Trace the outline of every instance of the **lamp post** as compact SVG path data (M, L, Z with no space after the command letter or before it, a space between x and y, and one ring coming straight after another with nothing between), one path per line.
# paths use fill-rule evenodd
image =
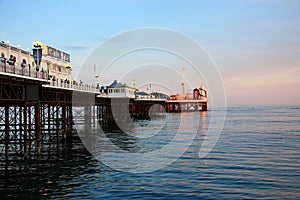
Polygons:
M66 69L68 78L68 80L72 87L72 80L70 80L71 66L68 62L66 65ZM69 84L68 85L69 87Z
M8 52L7 58L11 57L10 56L11 51L10 42L8 41L7 40ZM6 71L6 64L5 66L5 73ZM8 66L9 68L10 70L10 66Z
M100 74L96 73L96 66L94 63L94 72L95 76L94 74L95 78L96 89L100 89L100 83L98 79L99 79L99 75Z
M95 77L96 89L100 89L100 83L98 79L99 78L99 74L97 73L96 72Z
M30 50L31 49L27 48L27 53L28 67L29 71L28 72L29 78L30 76L30 61L31 63L30 58Z
M33 49L33 55L36 66L36 78L38 78L38 73L42 58L42 47L41 49L42 44L43 43L41 43L37 41L33 43L34 48Z

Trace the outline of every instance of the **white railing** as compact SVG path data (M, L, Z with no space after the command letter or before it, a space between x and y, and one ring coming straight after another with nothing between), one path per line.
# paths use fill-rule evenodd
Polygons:
M93 92L99 92L99 89L94 86L87 84L79 84L73 81L73 82L54 80L50 80L50 86L61 88L67 89L71 89L84 91Z
M71 89L83 91L92 92L99 92L99 89L92 85L86 84L81 83L81 84L74 81L63 81L56 79L57 80L50 79L47 72L45 71L37 71L35 67L32 68L34 69L29 68L29 65L25 65L27 66L23 68L20 66L11 65L4 63L0 63L0 72L1 72L18 75L22 76L27 77L35 78L48 81L50 86L67 89Z
M21 66L15 65L10 65L5 63L0 63L0 72L4 72L6 73L18 75L34 78L43 79L47 80L48 76L48 73L45 71L37 71L35 67L30 68L29 65L25 65L27 66L23 68Z

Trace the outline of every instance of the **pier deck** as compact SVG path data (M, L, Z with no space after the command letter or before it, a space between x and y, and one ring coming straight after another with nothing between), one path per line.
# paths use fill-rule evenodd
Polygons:
M123 98L117 99L101 97L100 92L94 86L86 85L71 84L49 80L47 73L23 71L15 69L13 70L0 66L0 160L8 160L16 157L27 158L31 156L41 155L47 151L40 148L55 143L59 143L76 132L73 125L74 109L81 108L80 114L85 122L88 121L95 124L97 120L102 125L116 122L112 113L112 104L118 112L118 118L124 118L129 117L133 120L144 119L150 119L150 115L152 117L159 116L166 112L182 112L207 110L207 101L199 100L187 100L145 99ZM74 99L74 95L81 96L79 98ZM89 104L85 102L94 102Z

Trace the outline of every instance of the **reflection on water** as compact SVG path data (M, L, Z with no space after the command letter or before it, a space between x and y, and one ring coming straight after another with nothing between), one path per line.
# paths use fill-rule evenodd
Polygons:
M8 163L1 162L0 185L0 192L2 197L7 197L38 198L43 197L48 198L53 197L56 195L63 196L69 193L76 184L71 184L68 186L65 184L74 178L86 173L96 173L100 170L94 167L89 168L84 167L93 164L93 159L80 142L73 143L62 146L55 150L52 149L52 152L48 152L48 156L44 155L38 160L18 160L7 162ZM67 186L68 188L62 189ZM77 185L81 185L78 182Z
M180 114L167 114L162 124L157 120L151 120L150 122L140 121L136 121L135 126L136 128L129 132L122 131L116 132L104 132L100 130L97 130L90 133L93 137L93 139L87 138L86 131L79 134L89 151L104 164L117 170L136 173L152 172L152 171L160 169L170 164L178 159L189 147L192 143L197 133L199 127L200 119L199 113L195 114L184 113Z
M296 199L300 197L300 143L300 109L296 107L233 107L228 109L226 121L223 132L213 150L207 157L200 159L198 153L208 128L210 116L210 112L200 114L199 130L192 143L184 154L173 163L159 170L149 173L135 174L116 171L94 159L79 141L71 144L60 145L56 150L52 148L48 156L42 156L40 160L12 161L6 164L1 160L0 179L0 193L1 199L7 199L12 197L21 198L89 198L130 199L134 198L149 199L180 199L184 198L193 199L235 199L256 198L279 199L285 198ZM118 133L110 133L112 138L119 144L128 143L124 148L130 149L138 146L143 147L148 142L159 143L161 137L163 142L173 140L172 134L178 127L177 115L172 113L174 122L170 122L170 128L164 133L155 134L156 139L142 142L144 138L132 137L118 137ZM149 122L139 120L137 124L147 127ZM169 158L178 155L168 154Z

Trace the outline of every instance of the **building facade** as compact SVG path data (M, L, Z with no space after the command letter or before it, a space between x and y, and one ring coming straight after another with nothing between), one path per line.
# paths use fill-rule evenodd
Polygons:
M109 98L135 98L136 96L135 91L136 93L136 88L134 88L130 87L125 84L120 83L115 80L111 85L107 86L107 94Z
M69 82L73 81L73 71L70 62L70 55L40 42L36 42L33 44L38 44L42 49L42 57L41 61L40 66L37 67L37 65L34 60L32 52L30 49L25 50L21 49L19 45L17 47L13 46L8 43L0 42L0 46L1 70L4 71L4 67L10 70L11 73L13 67L13 72L22 70L27 71L36 71L45 72L49 79L57 81L64 81L68 80ZM14 59L13 64L9 61Z

